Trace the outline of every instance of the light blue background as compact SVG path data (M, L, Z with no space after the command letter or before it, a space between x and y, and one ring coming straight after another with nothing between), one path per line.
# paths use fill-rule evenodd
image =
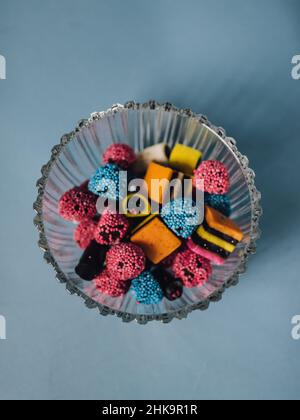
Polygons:
M1 244L0 313L7 317L7 341L0 341L0 398L5 399L151 399L287 399L300 397L300 341L291 340L291 317L300 313L299 243L300 227L299 221L300 82L291 78L291 58L300 52L299 0L254 0L247 2L236 0L26 0L0 0L0 53L7 58L7 80L0 82L0 171L1 217L0 238ZM222 302L214 305L206 313L194 312L186 321L175 321L168 325L152 323L147 326L125 325L113 317L100 317L96 311L87 310L79 298L69 296L55 280L53 270L45 264L37 244L37 234L32 224L32 204L36 195L35 184L40 168L49 158L50 150L64 132L70 131L78 120L96 110L104 110L112 104L129 100L145 101L153 98L207 114L214 123L225 127L228 133L238 139L240 150L248 155L257 174L257 185L262 190L265 213L262 227L264 232L257 256L251 259L249 270L238 287L227 292Z

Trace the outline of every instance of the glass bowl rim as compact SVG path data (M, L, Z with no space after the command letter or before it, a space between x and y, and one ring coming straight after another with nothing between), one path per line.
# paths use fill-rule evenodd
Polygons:
M149 321L157 320L167 324L175 318L180 319L186 318L189 313L197 309L203 310L208 309L210 303L220 301L226 289L230 287L238 284L240 275L246 271L249 256L256 253L256 243L261 235L259 224L262 213L261 200L261 195L255 185L255 173L249 166L249 161L247 157L240 153L236 145L236 141L232 137L228 137L224 129L213 125L205 115L195 113L190 109L180 109L168 102L161 104L153 100L141 104L133 101L126 102L124 105L118 104L114 105L106 111L92 113L89 118L80 120L78 124L74 130L62 136L60 143L52 148L51 153L51 157L47 164L43 166L41 170L42 176L37 182L38 195L33 207L36 213L34 220L34 224L38 230L39 234L39 239L38 244L44 253L44 258L46 262L52 265L55 271L57 280L61 283L64 283L68 291L83 298L87 307L93 309L98 308L101 315L116 315L125 322L129 322L135 320L141 324L145 324ZM169 313L164 313L157 315L146 315L132 314L112 309L93 300L75 286L60 268L52 254L46 237L43 219L43 198L49 175L53 165L59 156L76 134L85 128L88 128L96 121L126 110L160 110L177 113L178 115L193 118L213 132L230 150L233 155L237 160L246 180L248 186L252 210L251 221L250 240L245 249L239 265L233 274L222 287L206 299L195 304L189 305L179 310Z

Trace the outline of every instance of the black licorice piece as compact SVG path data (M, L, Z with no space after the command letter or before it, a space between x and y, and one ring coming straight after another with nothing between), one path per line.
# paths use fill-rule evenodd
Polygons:
M82 279L87 281L91 281L94 279L103 271L106 254L109 248L108 246L98 244L96 241L92 241L88 248L84 252L78 264L75 269L76 274Z
M162 268L157 268L153 273L154 277L156 278L159 283L164 295L168 300L173 301L181 297L183 292L183 284L181 280L176 278L176 279L172 277L172 275L167 271Z

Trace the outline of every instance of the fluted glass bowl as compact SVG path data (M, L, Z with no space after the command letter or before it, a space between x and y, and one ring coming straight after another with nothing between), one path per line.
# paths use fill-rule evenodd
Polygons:
M204 116L195 114L188 110L180 110L169 104L161 104L151 101L145 104L128 103L124 106L116 105L105 112L95 113L87 120L82 120L74 131L62 137L61 143L53 148L51 160L42 169L42 177L37 183L39 194L34 206L37 213L35 223L40 233L39 245L44 251L45 260L54 266L58 280L66 284L68 290L73 294L77 294L84 298L86 305L91 308L98 308L103 315L115 314L125 321L136 320L142 324L154 319L168 322L175 317L182 318L195 309L206 309L211 301L219 301L226 287L237 284L240 273L244 272L248 255L255 252L256 242L259 235L258 223L261 214L260 195L254 184L254 173L248 166L248 159L239 152L233 139L226 136L224 130L213 126ZM212 278L204 286L191 289L185 288L182 297L172 302L165 299L158 305L138 305L132 295L128 292L124 297L112 298L98 292L93 283L87 282L79 278L74 271L82 252L76 245L73 239L73 232L75 227L72 223L64 221L58 213L58 201L64 192L88 179L102 163L102 153L112 143L127 143L138 151L158 142L165 142L171 147L180 142L202 151L204 160L212 159L222 161L228 169L231 177L231 188L229 194L232 205L232 218L244 232L244 238L234 253L223 266L214 266Z

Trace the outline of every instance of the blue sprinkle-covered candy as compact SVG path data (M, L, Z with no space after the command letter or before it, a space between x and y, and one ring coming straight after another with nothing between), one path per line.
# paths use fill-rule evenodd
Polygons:
M197 227L202 221L201 213L201 208L195 206L195 203L190 199L176 199L171 201L164 206L161 213L161 216L166 225L178 236L187 239L191 237Z
M148 305L153 304L158 304L163 298L163 293L161 288L159 284L152 274L147 271L145 271L132 281L131 286L131 290L136 299L139 303Z
M205 204L213 208L221 213L226 216L229 217L231 213L231 204L228 195L207 194L205 194Z
M119 182L120 169L117 165L109 163L97 169L96 173L92 177L89 182L88 189L93 193L104 198L112 200L118 200L120 192L120 180Z

